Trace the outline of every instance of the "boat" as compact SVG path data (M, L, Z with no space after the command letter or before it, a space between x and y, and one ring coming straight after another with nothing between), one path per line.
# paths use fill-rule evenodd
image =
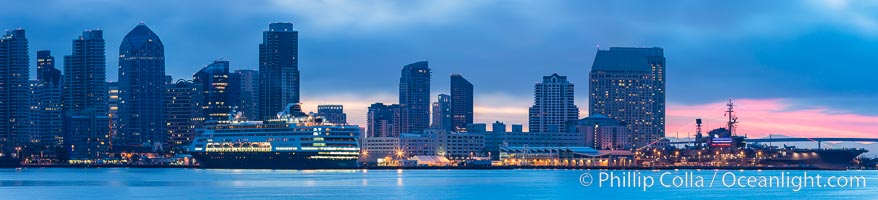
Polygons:
M725 162L745 166L754 163L758 166L769 168L795 168L812 169L835 170L844 170L849 168L856 157L869 151L862 148L829 148L803 149L784 145L783 148L776 147L757 144L747 144L747 137L734 134L737 127L737 118L734 113L734 105L730 99L727 105L726 115L728 119L726 127L714 129L708 133L707 137L703 137L701 131L701 119L696 119L696 130L695 141L696 147L683 150L683 154L692 157L701 158L703 153L715 152L716 155L729 154L733 156L740 155L734 159L726 159L720 161Z
M247 169L343 169L358 168L358 159L360 151L359 140L360 128L355 125L332 124L319 116L310 116L301 112L301 106L297 104L287 106L284 112L279 113L277 119L261 121L230 121L210 126L195 137L194 141L190 146L190 152L200 168Z

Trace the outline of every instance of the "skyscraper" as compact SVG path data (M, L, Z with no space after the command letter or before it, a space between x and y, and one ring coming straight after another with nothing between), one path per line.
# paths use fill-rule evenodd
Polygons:
M72 55L68 55L64 57L64 72L66 75L64 79L64 108L65 112L79 113L86 112L96 112L100 115L106 115L107 111L107 95L105 46L103 35L101 30L87 30L77 39L73 40L73 48Z
M269 30L263 32L263 41L259 46L259 104L258 102L260 119L267 119L274 118L277 113L283 111L288 104L293 103L300 103L300 76L298 66L298 32L293 29L293 23L282 23L278 22L269 24Z
M61 71L55 68L55 59L48 50L37 51L37 79L38 83L34 92L36 97L32 99L36 104L35 113L31 114L36 118L31 120L36 123L35 130L35 135L41 145L47 149L54 147L60 147L63 134L63 120L64 114L62 110L62 104L61 99L62 95L61 80Z
M529 132L565 132L566 128L565 125L567 121L577 120L579 116L579 109L574 103L574 84L567 81L567 77L558 75L556 73L549 76L544 76L542 83L535 83L535 89L534 106L530 107L529 114Z
M429 127L430 113L430 89L431 73L427 61L421 61L404 66L401 71L401 75L399 89L399 101L402 111L400 132L404 133L421 132Z
M343 105L318 105L318 111L317 115L320 116L324 117L325 119L331 123L340 124L347 124L346 118L346 114L344 112Z
M41 50L37 52L37 80L43 83L51 85L61 87L61 78L62 74L60 70L55 67L55 58L51 55L51 51L47 50Z
M30 91L29 80L29 70L28 41L25 35L25 30L21 29L8 31L0 39L0 149L5 148L24 146L29 138L29 106L28 99Z
M466 127L466 125L473 123L473 85L460 74L451 74L450 79L451 98L450 105L451 103L452 121L451 130L456 131Z
M40 145L38 128L39 103L37 99L39 98L39 85L40 85L38 80L28 80L28 94L27 99L28 107L27 126L27 130L26 138L24 138L24 144L28 147L32 146L36 147Z
M165 71L164 48L162 43L158 36L144 24L140 23L125 36L119 48L119 69L118 73L119 95L119 110L118 114L120 125L117 137L123 141L113 141L124 146L152 146L166 142L166 135L163 111L165 91ZM135 148L130 150L137 151Z
M240 106L237 110L243 113L244 116L249 119L258 119L259 117L258 111L259 91L258 87L259 85L259 75L258 71L254 70L235 70L235 74L240 78L240 86L241 84L240 92L241 102Z
M367 119L367 128L368 126L366 137L395 137L399 136L400 132L399 130L401 113L401 106L397 104L387 105L380 103L374 103L368 108Z
M451 127L452 123L451 102L451 96L446 94L438 94L438 101L433 103L432 116L433 114L433 122L430 128L437 129L452 130Z
M221 123L229 121L232 109L236 107L240 99L239 92L240 85L239 84L240 78L237 79L229 73L229 61L217 60L198 71L193 77L193 83L197 89L201 101L200 105L202 114L206 124L210 124Z
M165 98L165 119L167 126L167 149L173 152L181 152L183 148L191 143L195 135L195 130L197 121L195 120L199 114L195 98L197 91L193 83L182 79L170 84L166 87L167 92Z
M662 48L630 48L614 47L607 50L598 50L590 73L589 110L591 115L601 114L624 122L631 130L628 143L637 146L643 146L663 138L665 133L665 59Z
M102 30L88 30L83 32L81 36L73 41L72 54L64 57L64 72L63 109L66 115L64 143L69 155L69 163L87 163L101 157L107 150L109 139L108 96L106 77L106 70L105 45Z

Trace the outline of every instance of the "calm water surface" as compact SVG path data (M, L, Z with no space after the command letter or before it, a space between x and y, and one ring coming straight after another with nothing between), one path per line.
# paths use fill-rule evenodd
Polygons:
M852 188L803 188L796 193L792 188L756 188L726 187L721 183L723 174L731 172L736 176L780 176L781 171L717 171L713 170L667 171L612 171L590 170L304 170L216 170L192 169L63 168L27 168L23 169L0 169L0 199L220 199L337 199L353 197L360 199L587 199L598 197L611 197L615 199L653 199L657 198L670 199L716 198L725 199L878 199L878 171L807 171L808 175L835 176L864 176L868 185ZM644 191L644 187L609 187L606 181L598 187L601 172L605 174L612 172L623 180L625 173L640 173L631 180L641 180L645 177L654 177L654 185ZM659 179L671 185L675 176L680 176L680 182L695 185L698 177L705 178L703 187L662 187ZM591 185L583 186L584 172L592 176ZM802 175L803 171L785 171L795 175ZM706 186L716 173L713 186ZM661 179L661 174L668 172L665 179Z

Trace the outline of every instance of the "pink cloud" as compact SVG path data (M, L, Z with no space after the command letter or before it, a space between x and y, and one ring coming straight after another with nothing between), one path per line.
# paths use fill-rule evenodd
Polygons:
M746 134L752 138L764 137L770 134L779 134L794 137L875 137L878 130L878 116L873 116L844 113L839 113L824 107L803 108L799 109L793 108L789 100L781 99L743 99L734 101L736 114L739 119L737 134ZM723 114L726 109L725 102L717 102L707 104L693 105L669 104L667 111L667 136L672 137L679 131L681 137L694 134L695 130L694 119L701 118L705 120L705 126L704 131L725 126L727 119Z
M795 108L793 102L787 99L734 99L736 113L739 118L738 133L747 135L752 138L758 138L765 137L769 134L779 134L794 137L878 137L878 116L874 116L845 113L825 107ZM699 118L705 119L704 131L725 126L726 119L723 114L726 108L726 101L703 104L690 105L670 103L667 108L667 125L666 129L668 137L676 137L677 133L682 137L694 135L695 131L694 119ZM484 95L476 98L475 115L475 121L489 124L497 120L510 124L523 124L527 130L527 109L533 100L500 95ZM344 95L323 96L319 99L304 99L304 110L309 111L316 111L316 105L326 103L343 104L348 115L348 123L366 126L366 109L372 103L377 102L394 103L396 99L390 94L375 94L371 95L343 94ZM587 117L587 103L580 106L581 117Z

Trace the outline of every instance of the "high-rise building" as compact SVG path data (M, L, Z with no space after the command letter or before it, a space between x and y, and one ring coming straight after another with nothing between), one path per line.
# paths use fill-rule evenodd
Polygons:
M430 90L431 72L427 61L421 61L404 66L401 72L399 88L399 103L403 110L402 111L400 133L406 133L421 132L425 129L429 128L430 112Z
M64 73L63 108L66 117L64 128L64 146L68 153L70 163L88 163L100 158L108 150L109 140L108 91L106 75L105 40L104 42L102 30L88 30L83 32L81 36L73 41L72 54L64 57Z
M60 70L55 67L55 58L51 55L51 51L47 50L41 50L37 52L37 80L43 83L51 85L61 87L61 82L62 74Z
M120 91L118 82L107 81L108 95L107 101L108 105L109 131L109 135L112 137L111 146L111 150L117 152L127 152L133 150L134 146L141 146L139 143L135 144L130 144L125 141L127 140L126 135L120 134L120 130L121 124L119 115L120 99L119 95Z
M240 84L241 86L240 91L241 103L237 111L242 112L244 117L251 119L259 119L259 110L258 106L259 98L259 74L257 70L235 70L235 74L240 78Z
M574 84L568 81L566 76L561 76L556 73L549 76L544 76L542 83L535 83L535 89L534 104L529 110L529 132L566 132L565 123L568 121L577 120L579 116L579 109L574 103Z
M141 22L124 37L119 48L119 69L118 73L119 95L119 110L118 114L120 125L117 137L123 140L114 143L122 143L122 146L142 146L151 147L165 142L166 134L163 114L165 90L165 64L164 47L159 37L149 28ZM134 148L130 151L139 151Z
M40 85L38 80L28 80L28 97L27 106L28 110L27 123L27 131L26 138L23 138L23 144L26 144L25 147L36 147L40 145L38 128L39 101L38 103L37 99L39 98L38 94Z
M170 84L166 87L167 92L165 99L165 119L167 126L167 141L166 145L167 149L173 152L181 152L185 147L191 143L195 135L195 129L197 125L196 118L199 118L200 113L195 102L197 91L194 84L190 81L182 79Z
M48 50L37 51L37 83L34 93L35 97L31 101L36 104L35 111L31 116L35 117L31 120L35 123L34 133L40 145L46 149L51 149L62 146L63 126L63 120L64 116L61 99L62 95L61 76L61 71L55 68L55 59Z
M438 94L438 101L433 103L432 114L433 118L431 128L436 129L442 129L451 131L452 120L451 103L451 96L446 94Z
M318 111L317 116L321 116L331 123L340 124L347 124L346 118L346 114L344 112L343 105L318 105Z
M456 131L466 127L466 125L473 123L473 85L460 74L452 74L450 77L451 101L452 122L451 129L452 131Z
M662 48L628 48L614 47L607 50L598 50L590 73L589 106L590 115L601 114L624 122L631 130L628 143L637 146L643 146L665 137L665 59Z
M270 23L268 31L263 31L263 41L259 46L259 103L258 102L260 119L267 119L274 118L278 112L283 111L288 104L293 103L293 104L300 103L300 76L298 66L298 31L294 31L292 23L282 23Z
M101 30L87 30L77 39L73 40L73 48L72 55L68 55L64 57L64 108L65 112L96 112L100 115L106 115L108 109L107 104L108 92L106 78L106 61L103 35Z
M240 85L240 78L234 75L229 73L229 61L217 60L201 69L201 70L194 74L193 79L193 83L197 89L200 97L201 103L200 103L202 115L205 120L205 124L211 124L228 122L233 108L237 107L240 99L239 93Z
M401 106L397 104L387 105L380 103L374 103L368 108L367 119L367 128L368 126L366 137L398 137L400 133L399 129L401 117Z
M28 41L25 35L25 30L21 29L8 31L0 39L0 149L7 148L24 146L29 138L29 106L28 99L30 91L29 82L29 70Z

